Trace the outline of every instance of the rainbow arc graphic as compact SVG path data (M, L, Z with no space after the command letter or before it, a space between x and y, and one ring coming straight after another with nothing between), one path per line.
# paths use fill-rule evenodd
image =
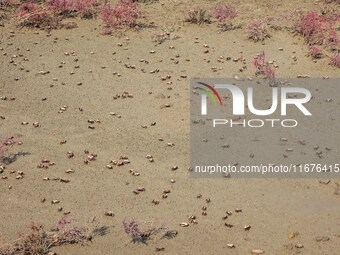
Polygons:
M201 88L203 87L196 87L196 89L203 91L210 97L215 105L217 105L217 102L216 97L218 100L220 105L223 105L222 100L219 94L215 89L214 87L208 84L201 82L196 82L199 84L205 87Z

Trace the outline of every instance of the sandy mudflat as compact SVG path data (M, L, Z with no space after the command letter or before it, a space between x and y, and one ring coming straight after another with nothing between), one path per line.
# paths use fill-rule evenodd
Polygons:
M255 75L250 60L263 49L268 58L278 64L277 74L281 77L295 77L300 74L307 74L313 77L339 77L339 69L329 66L326 57L314 62L307 56L307 47L300 36L295 37L285 31L273 31L272 36L263 43L254 43L247 40L241 29L219 33L215 25L193 25L182 22L184 13L192 4L185 1L164 1L164 5L157 3L142 6L148 15L148 22L154 22L158 27L138 31L128 30L120 36L100 36L101 20L77 20L78 28L46 31L19 29L10 21L0 28L0 69L0 96L9 100L0 100L0 114L6 118L0 120L0 136L11 135L23 144L13 146L9 152L29 152L8 165L0 176L8 176L8 180L0 180L0 233L5 241L14 240L19 232L33 220L51 228L67 211L75 225L86 225L94 216L101 225L109 226L109 233L84 246L68 245L52 249L59 254L154 254L156 247L165 247L161 254L251 254L251 249L262 249L267 254L313 254L338 255L340 248L340 195L335 194L339 180L335 179L324 185L316 179L199 179L189 177L189 135L190 77L233 77L243 65L232 61L218 62L219 56L237 58L243 55L249 67L241 74L246 77ZM123 232L123 219L137 219L140 223L151 222L155 225L164 224L168 229L179 231L174 239L163 239L161 234L153 237L147 245L130 243L131 238ZM244 14L244 19L269 12L274 8L282 12L295 8L296 1L262 3L258 1L232 1ZM162 28L171 30L172 39L160 44L152 43L151 36ZM130 164L109 169L105 166L121 156L128 156ZM196 215L198 223L185 228L178 225L192 215ZM85 150L98 155L95 161L84 164ZM37 168L43 158L56 163L47 169ZM339 136L335 136L331 151L339 156ZM134 96L114 100L113 96L125 92ZM24 178L19 180L10 171L24 171ZM301 7L313 8L313 1L301 1ZM336 93L331 104L339 109L339 100ZM53 181L53 177L69 179L69 183ZM143 186L146 190L136 195L131 191ZM227 220L222 220L227 210L234 213ZM290 232L299 232L298 236L292 239L287 238ZM315 241L318 236L330 237L324 242ZM171 190L166 199L162 198L163 190ZM104 216L105 211L114 211L114 217ZM209 53L204 53L203 43L209 45ZM132 176L130 169L138 171L141 176ZM201 215L203 206L207 206L207 216ZM67 151L73 151L74 157L68 159ZM154 162L148 162L147 154L152 155ZM224 222L234 224L233 228L225 227ZM55 199L60 200L59 205L50 204ZM244 230L244 225L252 225L249 231ZM171 75L167 81L162 81L161 77ZM230 157L238 153L230 148ZM70 174L64 172L70 168L76 171ZM161 201L157 206L151 202L155 199ZM241 214L234 212L235 208L242 208ZM236 247L231 249L226 246L231 243ZM302 244L304 248L296 248L295 244ZM33 122L38 122L40 127L34 127ZM170 170L175 165L179 168L175 171ZM133 64L136 69L125 67ZM212 71L212 67L217 67L217 72ZM159 72L149 73L157 68ZM58 113L66 105L65 111ZM163 107L166 103L172 107ZM245 149L248 141L244 140Z

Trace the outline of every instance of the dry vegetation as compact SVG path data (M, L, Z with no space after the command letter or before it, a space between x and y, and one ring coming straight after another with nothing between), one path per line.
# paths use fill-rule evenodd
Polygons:
M72 226L70 221L67 216L65 216L57 222L56 226L49 231L46 230L44 226L38 223L32 222L27 229L23 229L19 234L19 238L13 242L0 244L0 254L5 255L45 255L49 253L53 247L69 244L81 244L83 245L91 241L95 237L99 235L105 235L108 231L108 227L93 227L90 229L86 227L78 227Z
M240 23L234 24L233 20L237 17L242 19L243 13L239 13L235 7L225 2L220 2L209 8L199 5L192 7L187 13L183 20L195 24L205 24L216 23L222 32L243 28L248 39L257 42L262 42L271 36L271 30L287 29L304 37L306 42L309 46L310 54L311 58L315 59L328 55L330 59L330 64L334 66L339 66L336 55L339 53L339 35L337 29L339 26L339 8L337 8L338 1L325 0L324 3L318 4L318 10L311 10L307 11L293 10L290 15L285 14L268 17L258 17L245 23ZM0 5L1 9L0 20L4 20L8 17L7 13L15 12L14 18L19 26L24 27L32 27L44 29L51 29L64 27L69 28L77 27L76 22L69 22L63 23L62 20L66 18L78 17L88 19L94 18L98 16L102 19L104 25L101 35L113 34L117 29L124 28L131 28L136 27L141 20L147 16L142 12L139 3L146 4L151 4L159 1L144 1L120 0L114 5L107 3L102 3L97 0L53 0L33 2L28 1L20 2L13 0L1 0ZM154 40L161 43L166 39L166 35L155 35ZM327 54L322 54L322 50L328 52Z

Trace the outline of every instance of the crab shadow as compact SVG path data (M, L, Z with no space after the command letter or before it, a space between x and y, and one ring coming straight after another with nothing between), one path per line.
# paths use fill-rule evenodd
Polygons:
M28 152L17 152L17 153L9 155L10 156L4 156L0 158L0 162L5 164L6 165L12 164L12 163L16 161L19 157L24 156L30 155L30 153Z
M159 228L156 228L150 229L147 231L141 234L133 236L131 242L133 243L137 243L141 244L148 245L148 241L152 240L154 238L151 238L159 232L164 230L163 226ZM166 231L160 239L165 239L163 238L170 239L174 238L177 236L178 232L175 230L169 230L171 231Z
M107 235L110 231L109 227L107 226L102 226L94 228L94 230L92 232L93 237L102 236L103 236Z

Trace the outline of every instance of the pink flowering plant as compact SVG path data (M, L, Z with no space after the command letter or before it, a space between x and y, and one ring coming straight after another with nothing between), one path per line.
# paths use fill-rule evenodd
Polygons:
M102 7L100 12L101 14L101 18L105 24L106 28L112 28L133 27L137 25L138 20L144 17L144 16L140 10L139 4L131 0L119 0L117 4L113 6L109 3L107 3Z

